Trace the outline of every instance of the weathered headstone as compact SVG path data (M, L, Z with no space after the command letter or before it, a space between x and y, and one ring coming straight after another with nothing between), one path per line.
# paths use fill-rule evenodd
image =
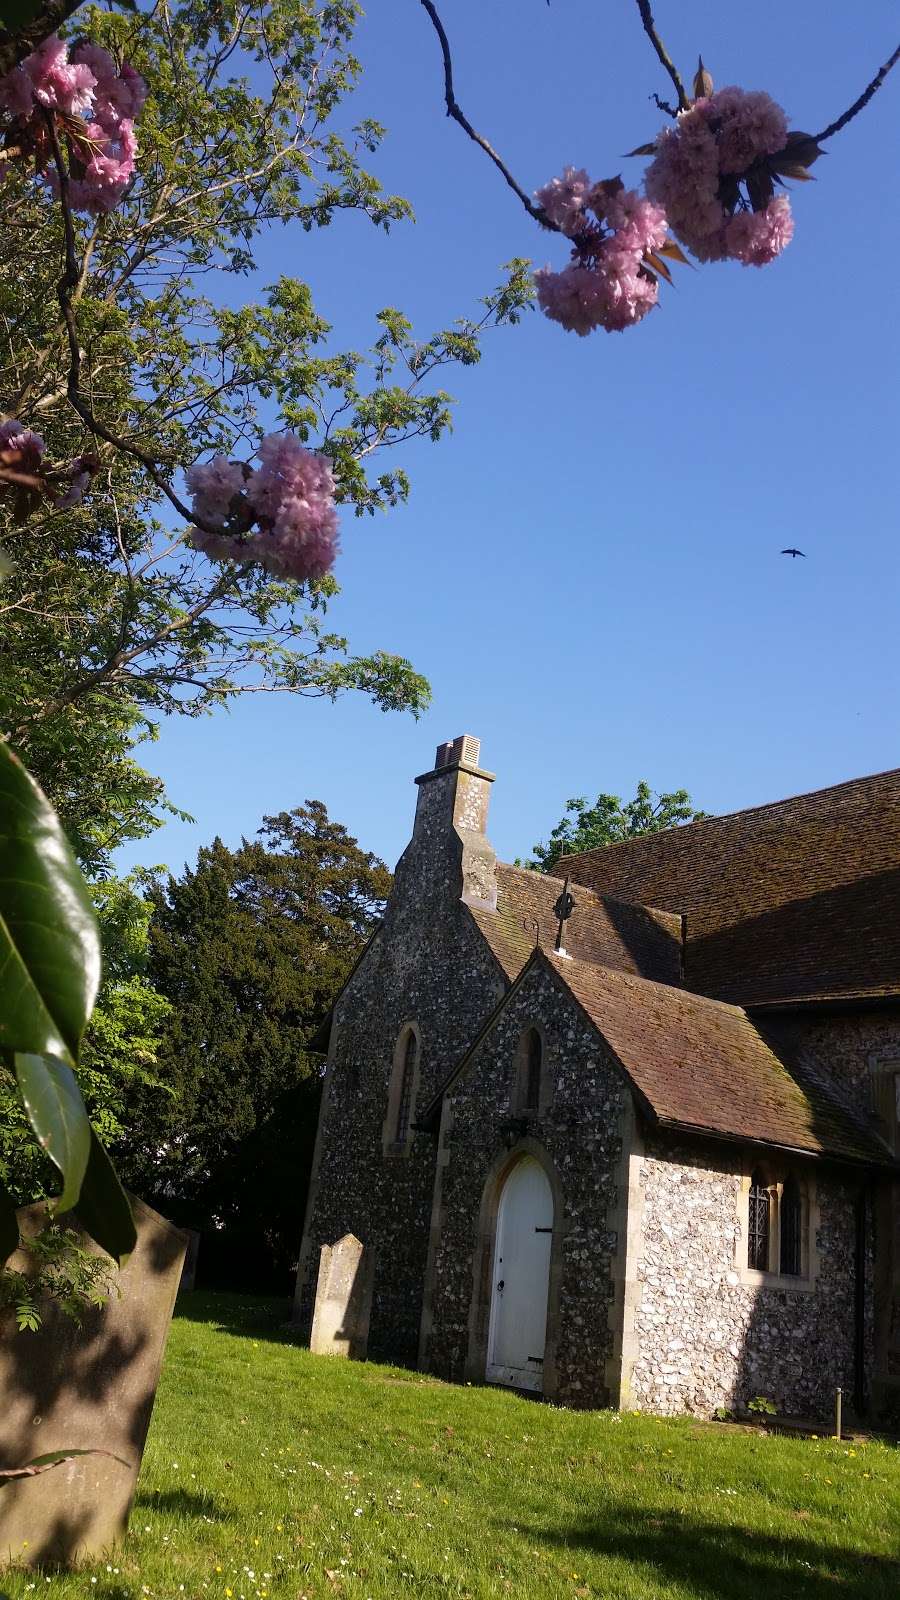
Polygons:
M100 1552L124 1533L135 1488L187 1243L185 1236L142 1202L133 1200L138 1245L119 1279L122 1296L88 1312L80 1329L51 1303L43 1308L45 1322L37 1333L18 1333L6 1326L0 1333L0 1465L17 1467L40 1455L65 1448L101 1448L128 1464L102 1456L83 1456L30 1480L16 1480L0 1492L0 1564L68 1563ZM27 1234L37 1208L19 1214L21 1231Z
M352 1234L347 1234L331 1246L322 1245L310 1345L313 1353L343 1356L361 1360L366 1358L371 1307L374 1259L373 1252Z

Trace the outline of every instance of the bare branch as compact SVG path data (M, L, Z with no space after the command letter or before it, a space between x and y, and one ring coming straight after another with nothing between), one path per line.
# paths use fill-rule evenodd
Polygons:
M851 121L870 101L900 57L900 44L882 66L862 93L846 112L821 132L813 136L815 142L822 142L832 137Z
M535 204L514 178L500 156L487 139L476 131L463 112L456 99L454 90L450 46L443 24L432 0L419 0L432 23L439 40L443 61L445 102L448 116L457 122L469 137L485 152L501 173L506 182L535 221L555 231L561 231L550 220L542 208Z
M687 109L690 103L681 77L659 35L652 13L649 0L636 0L644 29L653 46L659 60L672 81L678 97L678 108L683 111Z

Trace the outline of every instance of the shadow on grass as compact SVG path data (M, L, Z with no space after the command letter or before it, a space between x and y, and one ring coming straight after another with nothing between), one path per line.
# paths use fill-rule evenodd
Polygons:
M241 1337L250 1336L270 1342L292 1345L304 1344L297 1329L287 1325L292 1305L287 1298L254 1296L202 1290L183 1294L177 1298L175 1319L210 1325L218 1332Z
M181 1488L168 1490L140 1491L134 1503L138 1508L159 1513L168 1513L215 1522L226 1522L231 1514L220 1506L210 1494L202 1492L194 1492Z
M665 1594L664 1584L676 1585L703 1600L835 1600L836 1591L847 1600L896 1600L900 1590L900 1560L826 1547L809 1539L755 1533L733 1526L697 1523L669 1511L610 1514L575 1525L569 1529L532 1528L528 1536L551 1545L630 1563L644 1570L655 1594Z

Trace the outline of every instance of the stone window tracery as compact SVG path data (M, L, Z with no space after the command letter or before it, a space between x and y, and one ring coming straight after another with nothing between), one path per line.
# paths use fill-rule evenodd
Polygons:
M745 1184L744 1228L746 1243L745 1265L751 1275L760 1274L769 1279L779 1277L807 1280L814 1253L810 1233L812 1224L810 1197L807 1182L793 1170L772 1170L767 1166L756 1166Z

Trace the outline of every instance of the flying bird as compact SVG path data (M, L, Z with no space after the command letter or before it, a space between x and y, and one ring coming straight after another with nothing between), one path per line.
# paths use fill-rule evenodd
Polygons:
M784 549L779 553L790 556L793 558L801 557L806 558L805 552L799 549L792 547Z

